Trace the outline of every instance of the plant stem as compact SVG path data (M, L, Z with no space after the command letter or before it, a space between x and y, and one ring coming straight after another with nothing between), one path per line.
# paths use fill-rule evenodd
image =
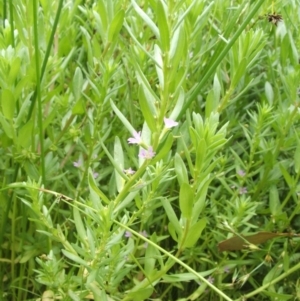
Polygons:
M291 268L286 272L282 274L268 283L251 292L233 301L238 301L245 300L263 291L271 285L272 285L278 282L283 279L284 279L291 274L300 269L300 263L297 264L297 265Z

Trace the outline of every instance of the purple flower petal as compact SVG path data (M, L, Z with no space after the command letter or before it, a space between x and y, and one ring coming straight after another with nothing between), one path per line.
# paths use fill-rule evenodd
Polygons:
M125 236L127 238L128 238L132 237L132 233L129 231L125 231L124 237Z
M93 178L96 179L99 175L99 173L95 172L93 172Z
M137 131L133 132L133 137L131 137L127 140L129 144L140 144L142 141L141 136L141 132L135 132Z
M136 171L132 170L131 166L130 168L126 169L123 170L124 173L128 175L131 175L135 173L135 172Z
M178 125L178 122L175 121L171 119L169 119L165 117L164 118L165 127L170 129L170 128L174 127Z
M74 161L73 164L74 167L78 168L82 166L82 160L80 159L77 160L79 161Z
M153 149L152 146L149 146L148 150L142 149L141 148L140 152L138 156L141 158L148 159L150 159L154 157L156 153L154 151L153 153Z
M243 170L238 170L237 173L239 176L244 177L246 174L247 173Z
M229 273L230 271L230 269L227 265L226 267L225 265L224 270L225 273Z
M243 195L241 194L246 194L248 192L247 187L240 187L239 192L239 194Z
M147 238L148 236L147 232L145 230L138 232L145 237Z

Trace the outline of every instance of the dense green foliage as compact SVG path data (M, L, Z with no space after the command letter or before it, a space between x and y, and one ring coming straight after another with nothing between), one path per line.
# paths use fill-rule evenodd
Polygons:
M300 0L279 1L263 0L250 1L208 0L40 0L2 0L0 11L2 26L0 38L0 163L2 188L0 192L1 300L173 300L300 300L300 240L296 234L300 227L300 171L299 48ZM218 243L236 235L245 241L244 249L234 251L222 250ZM287 233L257 245L247 242L247 235L261 232Z

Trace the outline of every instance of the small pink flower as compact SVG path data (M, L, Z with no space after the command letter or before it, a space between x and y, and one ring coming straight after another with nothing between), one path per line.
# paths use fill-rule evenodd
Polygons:
M140 144L142 141L141 136L141 132L138 132L134 131L133 133L133 137L131 137L127 140L129 144Z
M238 170L237 173L239 176L244 177L246 174L247 173L243 170Z
M241 194L246 194L248 192L247 187L240 187L239 192L239 194L243 195Z
M133 171L131 167L127 169L124 169L123 172L128 175L133 175L135 173L134 169Z
M148 150L142 149L141 150L138 156L141 158L148 159L150 159L154 157L156 153L154 152L153 151L153 150L152 146L149 146Z
M139 234L140 234L146 238L148 237L148 235L146 231L144 230L142 231L140 231Z
M83 162L82 161L81 159L78 159L78 161L74 161L73 164L73 166L77 168L81 167Z
M230 271L230 269L227 265L226 267L225 265L224 270L225 273L229 273Z
M93 176L95 180L99 175L99 173L95 172L93 172Z
M215 279L213 278L215 277L209 276L207 280L209 282L212 284L213 284Z
M171 119L169 119L165 117L164 118L165 127L169 129L178 125L178 122L175 121Z
M132 233L129 231L125 231L124 237L125 236L127 238L128 238L132 237Z

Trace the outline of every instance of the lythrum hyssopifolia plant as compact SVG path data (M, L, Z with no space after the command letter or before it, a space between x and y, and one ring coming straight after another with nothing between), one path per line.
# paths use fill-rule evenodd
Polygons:
M299 28L298 1L242 1L174 0L50 1L4 0L0 9L2 28L0 39L0 79L1 95L0 118L0 162L2 187L0 192L1 300L274 300L299 300L299 275L299 212L300 139L299 124Z

